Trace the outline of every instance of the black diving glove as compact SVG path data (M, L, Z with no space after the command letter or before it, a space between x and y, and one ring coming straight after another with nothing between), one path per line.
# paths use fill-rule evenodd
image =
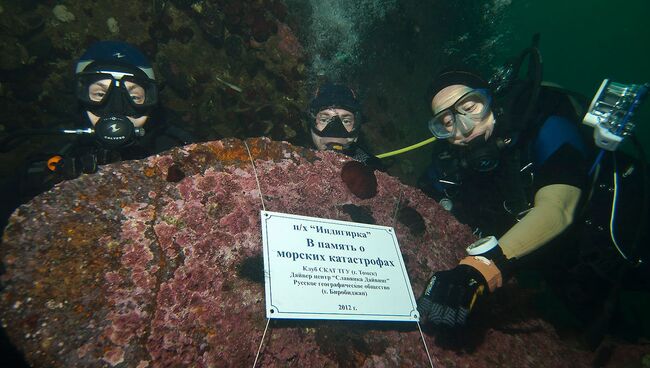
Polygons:
M512 262L505 257L495 237L488 237L479 240L468 247L469 256L460 261L459 265L449 271L441 271L434 273L418 302L418 309L422 323L454 327L459 327L465 325L468 317L475 305L483 299L489 293L494 291L503 284L504 273L509 274Z
M417 303L421 321L432 324L453 327L457 327L465 325L467 319L477 300L481 298L486 291L486 282L480 272L473 267L462 264L450 270L436 272L431 278L422 296L418 299Z
M52 172L60 175L61 179L68 180L79 177L82 173L90 174L96 172L98 167L96 156L89 154L86 154L75 157L69 156L62 157L57 155L50 158L47 163L48 169Z

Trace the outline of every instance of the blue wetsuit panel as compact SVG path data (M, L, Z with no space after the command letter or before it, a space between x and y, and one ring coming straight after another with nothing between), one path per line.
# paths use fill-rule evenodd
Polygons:
M558 116L549 116L543 124L532 147L532 156L535 167L539 168L556 152L564 145L567 144L573 147L585 157L587 156L587 149L580 135L577 125L569 119Z

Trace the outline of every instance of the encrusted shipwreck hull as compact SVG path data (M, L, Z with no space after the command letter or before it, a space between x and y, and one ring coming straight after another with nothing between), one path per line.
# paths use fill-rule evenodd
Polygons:
M259 212L262 206L254 172L244 141L233 139L186 146L148 159L105 166L97 173L66 182L21 207L10 220L1 253L5 269L0 302L2 321L13 343L24 352L29 363L37 367L109 366L120 367L199 367L252 366L266 324ZM395 227L414 291L418 296L432 270L450 268L461 257L464 246L473 239L470 229L454 220L443 208L420 192L383 173L377 173L377 195L368 199L358 199L341 179L341 169L349 158L332 152L317 152L265 139L248 139L267 210L345 220L368 221ZM272 321L258 364L262 366L322 367L327 366L404 367L429 365L416 324L319 321ZM486 326L470 354L441 347L436 335L425 335L436 366L511 367L587 366L591 355L564 347L548 325L532 317L511 322L510 330Z

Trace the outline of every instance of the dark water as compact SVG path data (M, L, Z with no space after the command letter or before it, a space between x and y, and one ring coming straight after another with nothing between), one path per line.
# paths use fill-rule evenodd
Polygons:
M650 34L647 30L648 15L650 11L650 3L643 0L632 0L619 2L578 0L568 1L557 0L541 1L524 0L512 2L507 11L507 20L499 28L506 32L512 32L512 45L515 49L523 47L529 42L527 35L539 31L542 35L542 48L544 59L544 78L553 81L588 96L593 96L603 79L607 78L617 82L637 84L650 83ZM643 143L647 156L650 149L650 103L646 102L639 110L635 121L637 125L636 135Z
M530 1L513 1L508 11L508 21L501 24L505 31L511 30L514 34L512 45L519 48L529 42L525 35L540 31L543 37L543 46L546 78L556 80L566 86L587 95L592 94L597 88L601 79L608 78L626 83L641 83L650 81L650 70L647 65L650 54L650 33L646 30L648 12L650 5L647 1L633 0L620 2L575 0L571 1L550 0L542 2Z

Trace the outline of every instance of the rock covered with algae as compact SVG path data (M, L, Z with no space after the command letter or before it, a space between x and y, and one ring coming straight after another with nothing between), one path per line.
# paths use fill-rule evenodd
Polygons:
M34 367L106 366L111 367L229 367L252 366L266 324L259 211L263 207L245 142L234 139L191 145L143 160L103 166L98 173L61 184L16 210L5 233L1 253L4 270L0 303L2 321L11 339ZM347 157L331 152L317 152L261 138L246 140L255 162L266 210L395 226L414 292L419 296L432 270L453 267L473 237L468 227L460 224L435 202L384 173L376 173L376 196L362 200L350 192L340 176ZM272 321L257 365L268 367L394 367L426 366L428 362L416 324L324 321ZM434 333L425 336L436 366L513 367L588 366L589 355L563 346L549 325L532 317L514 321L498 321L483 327L481 341L474 343L473 351L463 353L444 347Z

